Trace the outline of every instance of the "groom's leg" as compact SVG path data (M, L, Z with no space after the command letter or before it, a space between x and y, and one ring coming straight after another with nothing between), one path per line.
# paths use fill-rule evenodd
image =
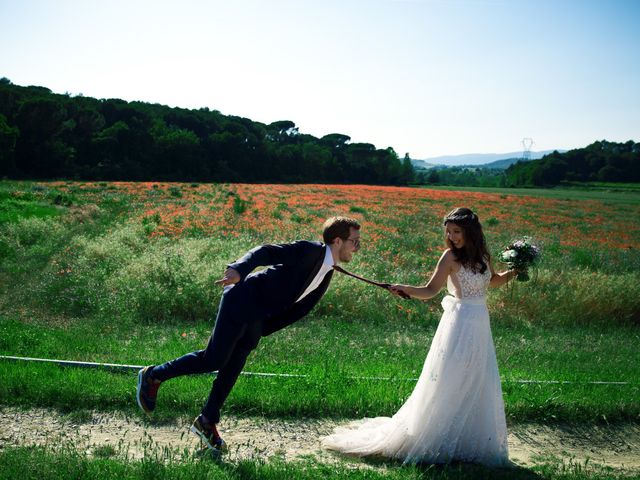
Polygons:
M239 339L243 337L248 325L238 317L245 315L242 308L235 308L239 301L239 295L229 295L231 290L223 295L220 305L214 328L205 349L192 352L153 368L151 374L154 379L164 381L182 375L212 372L221 368L229 359Z
M226 363L232 352L238 337L242 335L246 325L242 324L227 323L227 324L218 321L205 349L192 352L153 368L152 373L153 378L161 381L165 381L175 377L191 374L208 373L217 370Z
M248 324L243 336L238 340L234 349L227 361L219 370L216 378L213 383L209 397L201 413L213 423L218 423L220 419L220 410L241 372L251 351L255 349L258 344L261 337L262 329L262 322L257 321L250 324Z

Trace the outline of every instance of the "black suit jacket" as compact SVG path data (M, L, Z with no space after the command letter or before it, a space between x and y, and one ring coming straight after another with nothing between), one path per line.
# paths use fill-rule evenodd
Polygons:
M227 266L238 271L241 277L240 282L234 286L236 302L253 302L252 309L256 315L263 318L262 335L266 336L291 324L303 317L314 307L327 290L333 271L328 272L319 286L297 303L297 299L306 289L321 268L326 252L326 245L319 242L298 241L288 244L270 244L254 248L241 258ZM253 272L257 266L268 266L264 270Z

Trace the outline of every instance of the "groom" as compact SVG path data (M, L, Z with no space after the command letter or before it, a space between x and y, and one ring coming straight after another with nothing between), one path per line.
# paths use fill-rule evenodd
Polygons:
M323 228L323 243L307 241L259 246L251 250L236 262L229 264L222 278L215 283L225 286L215 325L205 349L193 352L158 366L147 366L139 371L136 397L139 405L148 415L155 409L158 388L162 382L181 375L218 371L207 401L191 427L191 431L200 437L209 449L223 451L227 448L215 427L220 419L220 410L244 366L249 353L256 348L260 339L295 322L307 314L325 293L332 277L333 266L341 262L349 262L360 245L360 226L356 220L345 217L332 217L325 221ZM269 266L263 270L251 273L257 266Z

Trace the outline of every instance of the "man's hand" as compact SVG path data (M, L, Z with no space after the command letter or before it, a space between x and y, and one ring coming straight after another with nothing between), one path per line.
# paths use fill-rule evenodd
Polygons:
M241 277L238 271L232 268L227 268L224 273L223 277L214 283L218 285L226 286L238 283L240 281Z

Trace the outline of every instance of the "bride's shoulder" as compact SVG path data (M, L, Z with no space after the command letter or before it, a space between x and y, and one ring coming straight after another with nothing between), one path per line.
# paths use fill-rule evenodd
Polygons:
M446 265L450 267L453 267L458 264L457 258L451 249L445 249L440 258L439 263L445 264Z
M456 273L460 269L461 265L458 261L453 251L448 248L442 254L439 263L445 268L446 268L449 273Z
M455 260L455 256L452 250L453 249L448 248L444 250L441 256L441 260Z

